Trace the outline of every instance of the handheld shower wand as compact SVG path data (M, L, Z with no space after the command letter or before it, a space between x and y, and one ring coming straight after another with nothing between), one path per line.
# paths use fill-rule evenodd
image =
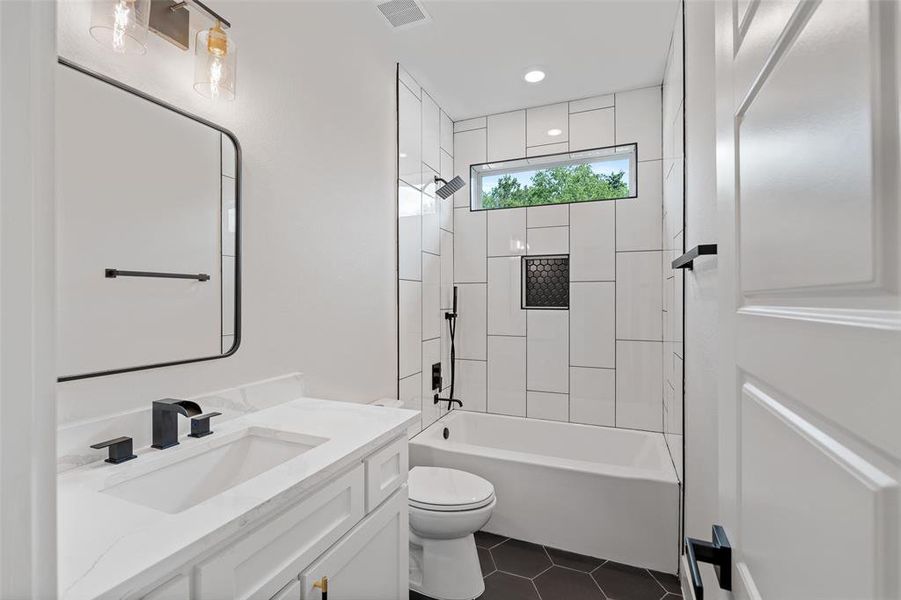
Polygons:
M452 312L445 312L445 318L448 322L450 339L450 385L448 398L441 398L437 392L434 396L434 403L436 404L442 401L448 402L448 410L452 409L454 403L458 404L462 409L463 404L461 400L454 398L455 378L455 335L457 312L457 286L453 286L453 293Z

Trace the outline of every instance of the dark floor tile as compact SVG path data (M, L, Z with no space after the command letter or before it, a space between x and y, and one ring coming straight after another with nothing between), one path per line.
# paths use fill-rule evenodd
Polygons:
M531 580L500 572L496 572L485 578L485 584L486 588L484 593L479 600L541 600Z
M477 531L474 535L476 546L484 548L491 548L505 541L510 538L483 531Z
M409 600L433 600L427 596L421 594L412 590L410 590L409 595Z
M663 598L662 600L678 600L683 598L682 594L667 593Z
M644 569L638 568L609 561L592 572L592 576L610 600L660 600L666 594L666 590Z
M652 570L648 570L651 574L662 587L668 592L672 594L681 595L682 594L681 585L678 577L674 575Z
M533 580L542 600L605 600L606 596L601 591L589 574L555 566Z
M490 550L498 570L530 578L535 577L552 565L542 546L518 540L510 539Z
M477 547L478 556L483 577L488 575L497 570L493 559L491 553L487 548Z
M588 573L590 572L605 562L604 560L563 550L553 548L549 547L545 547L548 554L554 564L581 571Z

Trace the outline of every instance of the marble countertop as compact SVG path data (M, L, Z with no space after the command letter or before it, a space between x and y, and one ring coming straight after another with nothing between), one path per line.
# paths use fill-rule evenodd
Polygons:
M180 436L181 445L161 451L147 447L136 451L137 459L118 465L98 462L63 473L58 478L58 584L60 599L121 598L139 590L263 519L288 507L311 490L398 436L405 435L408 425L419 417L417 411L307 398L303 398L233 419L214 427L214 435L199 439ZM234 438L250 426L329 439L324 443L210 499L175 514L161 512L102 492L106 488L164 465L198 454L221 444L226 437Z

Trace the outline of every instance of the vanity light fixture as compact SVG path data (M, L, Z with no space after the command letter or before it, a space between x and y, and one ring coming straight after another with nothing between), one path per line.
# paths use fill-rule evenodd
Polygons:
M150 15L151 0L94 0L91 11L91 21L89 33L97 42L115 52L122 54L144 54L146 50L146 40Z
M562 130L558 128L552 128L547 131L547 135L554 137L558 136L562 134Z
M545 79L546 75L544 71L538 70L531 70L524 75L524 80L529 83L536 83L540 82Z
M190 39L190 16L187 8L195 10L212 21L212 28L199 30L195 39L194 88L198 93L213 100L233 100L235 96L237 48L225 31L232 26L228 21L199 0L93 0L90 32L93 38L103 45L119 53L144 54L146 50L146 36L148 29L183 50L189 50Z

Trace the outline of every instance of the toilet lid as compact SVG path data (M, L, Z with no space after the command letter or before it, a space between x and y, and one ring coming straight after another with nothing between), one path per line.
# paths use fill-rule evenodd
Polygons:
M409 505L427 510L442 511L454 511L471 510L488 505L494 498L494 487L490 482L476 475L460 470L438 467L426 467L418 466L410 470L408 481Z

